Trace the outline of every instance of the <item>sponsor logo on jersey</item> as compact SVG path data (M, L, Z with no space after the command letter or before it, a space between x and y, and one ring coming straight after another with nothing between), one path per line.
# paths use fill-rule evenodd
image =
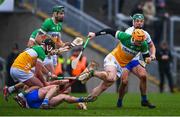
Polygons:
M138 52L135 51L126 47L127 46L122 45L122 50L129 54L130 54L135 56Z

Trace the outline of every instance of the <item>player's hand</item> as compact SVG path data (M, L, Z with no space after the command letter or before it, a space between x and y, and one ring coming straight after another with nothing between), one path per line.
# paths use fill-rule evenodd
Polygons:
M146 63L149 64L151 63L152 59L151 57L147 57L145 60Z
M43 85L47 86L52 85L48 82L44 82L46 83Z
M50 55L54 55L58 53L58 49L53 49L50 53Z
M53 74L52 73L50 77L56 79L57 77L57 75Z
M95 37L95 33L93 32L89 32L88 35L89 38L91 39Z
M65 46L60 48L59 47L57 54L63 54L61 53L66 52L70 50L72 48L69 46Z
M156 56L152 54L151 56L150 54L151 59L154 60L156 59Z

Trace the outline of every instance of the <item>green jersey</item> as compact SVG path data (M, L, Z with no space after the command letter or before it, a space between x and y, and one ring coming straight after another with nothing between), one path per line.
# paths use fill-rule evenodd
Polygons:
M60 22L56 24L55 23L52 18L47 18L49 19L46 19L43 23L41 27L41 30L45 32L54 37L62 38L61 37L61 33L60 33L62 30L62 22Z
M12 66L16 68L20 69L24 71L29 72L33 66L34 67L36 64L36 62L39 58L42 62L43 60L44 62L45 56L46 55L44 50L42 46L36 45L38 46L34 46L30 49L28 49L20 54L18 56L15 60Z
M37 29L33 31L30 36L30 40L31 40L36 44L34 45L38 45L38 43L36 41L36 36L38 35L39 29Z
M115 57L119 64L123 67L127 64L140 52L143 54L148 54L149 50L148 52L148 45L146 41L145 41L139 45L138 46L133 43L132 40L132 36L128 34L123 32L117 31L116 34L116 38L120 40L120 42L115 49L111 52L114 57Z
M46 56L45 51L42 46L36 45L37 46L33 46L32 49L35 50L36 54L37 52L37 58L41 59L43 62Z
M40 29L37 29L35 30L31 33L30 38L31 38L35 39L38 34L39 30Z

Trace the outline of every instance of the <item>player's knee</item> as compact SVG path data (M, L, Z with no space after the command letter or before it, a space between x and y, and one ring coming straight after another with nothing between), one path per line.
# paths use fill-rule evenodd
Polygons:
M60 88L59 85L56 85L55 88L58 92Z
M128 84L128 80L126 79L122 79L122 85L127 86Z
M63 93L64 94L70 94L71 92L71 87L67 88Z
M107 82L115 82L116 80L116 74L110 73L111 72L106 72L107 74L107 80L106 78Z
M147 78L147 74L142 72L139 76L140 80L146 80Z

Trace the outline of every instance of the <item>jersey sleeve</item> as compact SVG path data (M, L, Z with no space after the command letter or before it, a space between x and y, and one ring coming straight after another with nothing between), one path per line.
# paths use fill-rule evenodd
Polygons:
M152 40L151 37L148 32L145 31L146 36L146 40L148 44L151 43Z
M30 37L30 41L31 40L35 41L35 39L39 31L38 29L36 30L35 30L31 33Z
M132 33L134 29L133 27L129 27L129 28L125 30L125 34L126 32L127 34L132 35Z
M124 32L118 31L117 30L115 37L121 41L121 42L126 40L132 37L131 36L131 35Z
M41 29L46 32L48 32L50 23L50 19L49 18L45 20L41 26Z
M142 54L148 54L149 52L149 50L147 42L144 42L142 45L142 46L141 50Z
M43 61L44 61L44 60L46 56L44 49L40 46L33 46L33 48L36 52L38 56L37 58L38 58Z

